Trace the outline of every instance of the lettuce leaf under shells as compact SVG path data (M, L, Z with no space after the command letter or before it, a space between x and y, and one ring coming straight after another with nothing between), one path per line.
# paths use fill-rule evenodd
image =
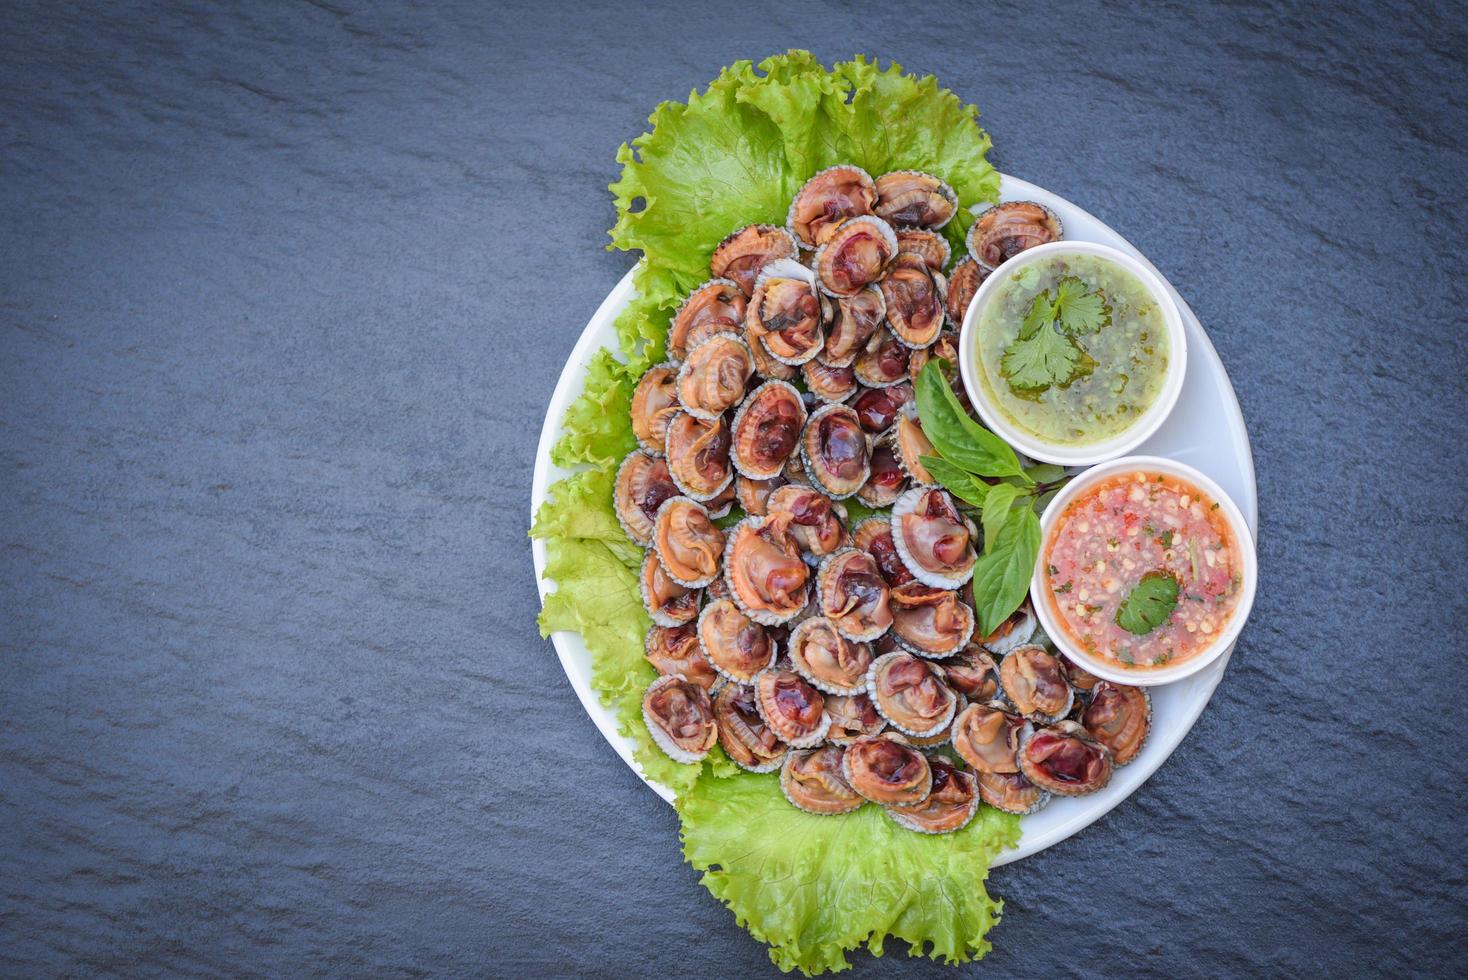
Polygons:
M865 943L872 954L881 955L888 935L908 942L910 955L923 955L952 964L982 957L991 947L985 936L998 919L1002 904L990 898L983 885L992 856L1019 840L1018 818L983 805L968 827L949 835L926 835L899 828L880 807L871 804L839 817L809 815L788 804L776 778L745 775L732 779L702 778L678 801L685 857L703 876L701 882L735 914L737 922L770 947L771 959L778 968L812 974L849 968L848 953Z
M956 189L962 209L945 231L958 250L971 219L968 206L997 199L999 177L986 160L990 139L976 123L977 112L929 77L919 78L858 58L826 70L809 52L793 51L760 63L737 62L685 103L665 102L651 114L652 130L619 149L622 176L610 186L619 212L610 247L644 253L633 274L638 296L616 319L622 361L605 349L594 356L584 391L568 411L552 460L561 467L589 466L554 486L530 533L548 545L546 577L557 582L539 617L542 634L563 629L580 632L593 658L592 685L636 747L636 759L645 774L677 793L686 858L703 874L703 882L753 935L770 945L775 965L811 974L848 968L847 952L863 945L879 956L889 935L909 942L912 952L957 963L984 955L1000 909L981 884L992 858L1019 838L1019 819L984 806L971 826L957 833L934 838L899 829L874 805L841 817L813 817L791 808L782 796L776 776L742 773L717 749L703 766L678 766L655 749L640 717L641 694L656 674L641 654L648 621L636 582L641 553L624 536L612 510L611 490L616 464L635 446L627 411L632 389L645 367L661 359L670 317L686 293L708 277L711 252L728 233L750 222L784 223L791 197L812 173L838 163L853 162L876 176L894 169L921 169L940 175Z

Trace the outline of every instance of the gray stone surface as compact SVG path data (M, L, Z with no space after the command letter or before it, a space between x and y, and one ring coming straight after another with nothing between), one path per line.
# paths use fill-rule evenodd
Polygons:
M706 15L686 6L312 3L7 5L0 72L0 973L654 975L771 972L765 955L681 864L674 815L624 768L585 717L534 624L537 603L526 537L532 451L550 390L583 323L631 259L604 252L614 152L660 99L682 97L731 60L807 45L829 61L862 50L932 73L983 109L999 166L1074 199L1132 238L1190 299L1232 374L1258 455L1263 573L1255 615L1215 701L1171 760L1132 799L1080 836L992 876L1007 909L985 970L1021 975L1465 974L1463 601L1465 479L1465 10L1461 4L1321 7L740 4ZM952 975L895 950L858 973Z

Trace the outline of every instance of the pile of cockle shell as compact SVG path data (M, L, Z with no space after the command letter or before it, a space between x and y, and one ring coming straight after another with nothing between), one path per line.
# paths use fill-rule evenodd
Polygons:
M630 539L648 549L639 578L652 622L645 654L661 675L644 694L643 716L654 742L678 763L698 763L718 742L733 762L754 773L778 770L789 802L810 813L836 815L875 801L903 827L932 834L954 831L972 819L981 799L1008 812L1031 813L1051 796L1094 792L1139 751L1150 720L1145 691L1097 681L1033 642L1037 621L1026 604L988 637L976 638L971 583L980 532L919 462L933 452L915 410L911 380L931 356L956 364L956 331L981 280L997 265L1022 249L1061 237L1058 219L1041 205L1013 201L984 212L969 233L969 255L944 276L951 256L940 230L957 212L957 197L942 179L903 170L876 178L845 164L818 173L798 191L785 228L755 224L733 232L712 254L712 279L692 291L672 319L665 361L646 372L631 398L632 427L641 445L620 464L614 491L616 513ZM844 499L892 512L850 525ZM716 524L737 502L746 516L726 531ZM934 749L948 744L961 762Z

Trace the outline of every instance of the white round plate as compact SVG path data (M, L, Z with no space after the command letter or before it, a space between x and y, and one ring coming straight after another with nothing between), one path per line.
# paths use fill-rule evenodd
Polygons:
M1170 283L1166 285L1181 308L1190 351L1182 393L1166 423L1134 452L1172 458L1190 464L1216 480L1240 507L1252 533L1257 539L1257 494L1252 456L1240 408L1223 365L1195 315ZM1100 818L1138 788L1169 756L1193 726L1222 677L1232 650L1197 674L1176 683L1152 689L1153 729L1139 758L1119 770L1104 791L1084 797L1054 800L1039 813L1022 818L1022 836L1017 846L996 858L996 866L1031 855L1068 837ZM588 362L600 347L618 348L613 319L634 295L630 271L603 301L584 330L562 372L547 409L536 458L532 490L532 516L545 499L550 485L568 474L550 462L550 449L560 436L564 413L582 390ZM590 656L578 633L556 632L551 637L566 674L590 718L619 755L655 791L671 804L673 793L643 776L633 760L632 744L618 733L617 719L600 703L590 685ZM1143 255L1117 233L1078 206L1027 182L1003 175L1000 200L1031 200L1048 206L1061 217L1066 239L1104 243L1125 251L1153 268ZM544 541L532 541L533 560L542 601L555 585L543 578L546 557Z

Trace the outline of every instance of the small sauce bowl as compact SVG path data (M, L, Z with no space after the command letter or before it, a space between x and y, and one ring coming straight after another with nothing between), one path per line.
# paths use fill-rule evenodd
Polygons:
M959 337L960 374L969 398L985 425L1018 450L1033 459L1065 466L1091 465L1126 454L1135 449L1163 424L1178 400L1186 371L1187 343L1180 312L1167 287L1150 268L1124 252L1106 245L1079 241L1058 241L1027 249L1001 264L982 282L966 312ZM985 307L1013 273L1031 263L1058 255L1087 255L1110 261L1133 275L1149 293L1160 309L1169 343L1168 364L1163 386L1153 403L1123 431L1103 441L1081 445L1058 444L1044 440L1012 423L992 400L981 379L978 349L978 325Z
M1249 615L1257 588L1257 554L1254 540L1239 508L1216 482L1191 466L1155 456L1128 456L1093 467L1071 481L1050 502L1041 518L1041 548L1031 580L1032 605L1042 626L1054 645L1070 660L1096 676L1118 683L1139 686L1154 686L1170 683L1198 673L1230 649L1242 630ZM1208 645L1179 663L1127 668L1087 652L1072 640L1054 608L1045 569L1058 519L1073 500L1111 478L1137 470L1175 477L1193 485L1217 504L1231 532L1240 580L1238 598L1229 620Z

